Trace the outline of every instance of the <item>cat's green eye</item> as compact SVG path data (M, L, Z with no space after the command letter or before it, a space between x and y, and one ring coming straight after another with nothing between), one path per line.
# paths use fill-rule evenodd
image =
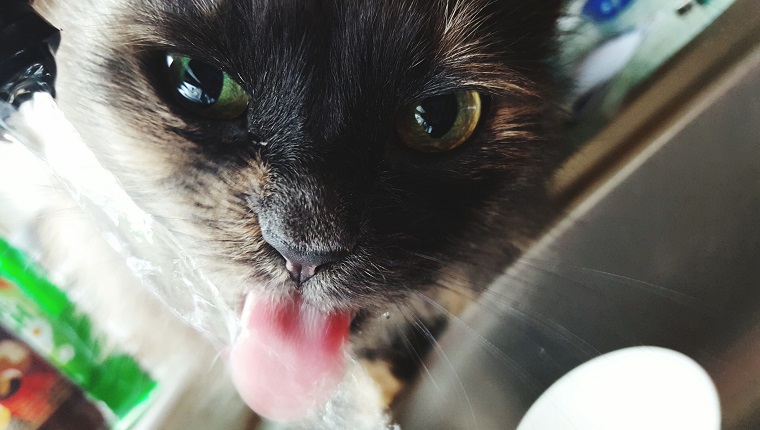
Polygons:
M442 152L451 150L461 145L471 137L477 126L481 116L482 104L480 94L475 91L462 91L454 93L432 97L413 103L402 110L396 122L396 128L400 138L406 146L419 151L428 152Z
M182 54L168 53L166 56L167 76L171 91L177 102L192 113L211 119L228 120L240 117L248 106L249 98L243 88L225 72L209 64Z

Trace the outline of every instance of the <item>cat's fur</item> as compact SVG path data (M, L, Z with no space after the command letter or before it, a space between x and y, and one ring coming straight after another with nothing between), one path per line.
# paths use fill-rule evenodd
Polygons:
M350 0L338 1L252 0L47 0L34 4L52 23L63 28L58 80L59 103L106 168L114 172L135 201L173 231L206 273L221 289L230 307L239 310L245 293L252 287L269 296L289 295L296 287L285 270L283 259L261 236L261 220L274 225L294 242L313 250L349 248L349 255L319 272L301 289L305 303L322 309L347 308L355 313L352 338L355 353L371 362L375 373L402 379L412 378L407 340L423 340L446 324L444 308L456 310L519 254L520 247L544 226L552 214L545 195L544 184L558 160L559 142L553 135L558 87L549 60L553 53L554 27L562 1L490 0ZM477 90L486 96L486 111L473 137L459 148L439 155L416 152L402 145L393 128L398 109L418 99L464 89ZM246 115L237 121L208 121L190 114L172 101L156 65L166 51L186 53L223 69L240 82L252 98ZM132 316L139 327L151 324L153 317L137 310ZM109 314L105 299L87 310ZM376 362L391 363L390 370L377 371ZM386 394L390 401L400 386L391 385ZM414 328L418 319L429 327Z

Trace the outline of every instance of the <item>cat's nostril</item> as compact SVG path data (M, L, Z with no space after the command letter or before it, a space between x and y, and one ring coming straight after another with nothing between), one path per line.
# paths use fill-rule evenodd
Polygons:
M299 285L301 285L309 279L313 277L322 266L339 261L347 255L347 252L308 252L304 253L294 252L290 249L280 249L276 248L280 254L284 257L286 262L285 266L290 275L291 279Z
M289 274L291 279L299 285L311 278L325 265L339 261L348 255L348 251L315 252L313 251L300 251L289 246L280 241L273 241L268 241L273 248L285 259L285 267Z
M318 251L314 250L315 246L307 246L303 248L291 245L290 241L268 228L262 228L262 235L264 240L285 259L285 267L289 274L291 279L299 285L299 286L311 278L324 266L338 261L347 256L351 252L347 249L329 249L326 251Z
M299 263L290 260L286 258L286 268L289 273L291 279L299 285L302 284L315 275L317 270L318 266L312 265L303 265Z

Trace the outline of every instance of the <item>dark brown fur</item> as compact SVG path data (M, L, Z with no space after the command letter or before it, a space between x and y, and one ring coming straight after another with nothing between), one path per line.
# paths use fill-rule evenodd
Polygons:
M344 247L351 254L317 273L301 290L306 303L323 309L348 308L356 313L353 338L356 351L365 356L404 362L418 357L400 351L400 332L415 342L446 325L436 301L442 300L440 291L472 296L519 254L519 243L535 235L554 214L545 197L544 184L558 160L560 145L553 135L558 87L549 60L553 53L554 25L561 2L513 0L358 0L354 1L232 0L202 1L131 0L114 3L96 25L83 29L77 86L62 90L68 103L81 103L83 113L99 105L94 114L77 117L77 125L107 168L115 172L135 200L175 232L222 290L231 307L238 308L245 293L252 288L273 296L289 295L297 286L288 278L282 257L261 236L262 221L274 226L305 251ZM418 99L464 89L476 90L485 96L487 110L474 136L459 148L443 154L418 153L402 145L394 130L394 117L402 107ZM252 98L245 117L231 121L210 121L191 115L169 97L159 65L165 51L186 53L223 69L241 83ZM403 321L417 319L433 327L412 329ZM396 364L396 371L411 376L407 366ZM401 318L379 318L387 310Z

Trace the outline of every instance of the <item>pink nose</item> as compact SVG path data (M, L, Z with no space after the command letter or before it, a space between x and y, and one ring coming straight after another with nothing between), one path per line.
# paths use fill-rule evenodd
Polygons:
M285 267L293 281L300 286L315 275L323 266L339 261L345 257L350 253L349 249L342 246L333 245L333 246L316 245L315 243L301 243L295 244L279 231L262 228L262 236L266 242L280 254L285 260Z
M291 261L291 260L286 258L286 268L290 275L290 278L299 285L302 284L315 275L317 270L319 266L308 264L305 265L300 263Z
M285 259L285 267L290 275L290 278L300 286L315 275L321 267L331 263L337 262L346 256L349 252L298 252L287 246L276 246L272 245Z

